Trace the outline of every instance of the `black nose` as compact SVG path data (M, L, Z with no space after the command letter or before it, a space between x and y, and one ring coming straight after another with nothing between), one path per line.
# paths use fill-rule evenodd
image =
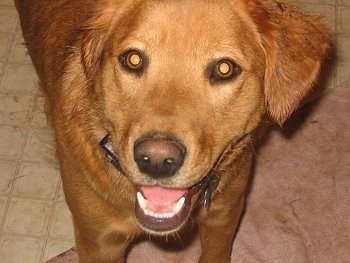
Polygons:
M184 161L185 155L185 149L182 145L177 142L173 140L156 138L148 138L139 142L135 144L134 149L134 159L136 162L140 171L148 175L153 178L158 178L169 177L175 174L182 165Z

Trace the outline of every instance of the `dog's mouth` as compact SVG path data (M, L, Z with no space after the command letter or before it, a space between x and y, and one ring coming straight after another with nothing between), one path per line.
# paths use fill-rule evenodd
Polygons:
M203 178L202 181L187 189L181 188L167 188L159 186L141 186L137 189L135 212L138 223L145 229L151 232L154 232L158 234L164 234L175 231L183 226L187 220L191 211L192 198L196 193L200 192L204 193L203 198L203 205L208 208L213 193L216 189L220 180L220 178L216 176L210 175Z
M137 192L136 203L136 218L140 225L148 230L156 232L168 232L179 228L186 220L190 211L192 195L188 189L177 189L165 188L158 186L140 186Z

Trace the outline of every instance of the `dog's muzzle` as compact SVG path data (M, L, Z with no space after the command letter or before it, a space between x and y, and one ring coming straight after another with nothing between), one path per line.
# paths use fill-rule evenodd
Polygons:
M209 208L213 193L214 193L217 188L220 181L220 176L216 174L214 170L213 170L208 174L198 183L187 189L168 189L157 186L137 186L137 191L135 213L139 223L146 229L160 233L172 231L182 225L188 216L190 209L192 196L199 192L202 197L204 207ZM106 135L100 142L100 145L104 152L108 161L124 175L125 175L120 164L119 159L115 152L112 144L110 140L110 135ZM161 200L161 195L167 195L168 200Z

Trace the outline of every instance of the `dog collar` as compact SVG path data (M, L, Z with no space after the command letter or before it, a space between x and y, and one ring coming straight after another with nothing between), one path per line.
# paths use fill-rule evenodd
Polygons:
M119 161L118 157L115 153L112 143L110 141L110 136L108 133L100 142L99 144L100 146L103 150L105 154L106 159L116 168L124 174Z
M194 191L196 192L201 190L204 191L203 202L204 207L209 208L209 207L212 197L213 194L217 188L220 181L220 176L217 175L213 169L208 175L204 177L204 179L191 188L190 191ZM115 152L112 144L110 140L110 136L108 133L100 142L99 144L102 149L104 152L107 160L117 169L124 175L124 173L122 169L120 164L119 159Z
M218 186L220 181L220 177L216 176L211 176L209 183L206 188L205 192L204 193L204 207L208 208L210 204L212 197L213 193L214 193Z

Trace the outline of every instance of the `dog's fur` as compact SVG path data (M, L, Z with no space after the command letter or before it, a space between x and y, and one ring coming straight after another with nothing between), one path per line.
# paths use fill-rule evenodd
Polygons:
M294 6L269 0L181 0L177 1L163 0L90 0L16 0L16 6L20 15L24 38L41 83L47 95L47 111L55 130L57 147L66 199L73 215L77 248L81 263L100 263L125 262L125 253L132 240L143 233L165 235L180 231L186 224L196 222L200 233L202 250L201 263L230 262L231 246L244 204L244 196L256 139L260 134L259 129L272 119L281 125L309 91L317 75L328 46L328 33L318 17L305 14ZM193 195L190 212L182 224L164 233L150 230L141 226L135 218L136 191L140 185L156 185L166 188L189 188L202 181L205 176L213 173L221 178L208 208L202 206L202 190ZM186 149L186 156L180 169L171 177L154 179L141 172L134 160L134 144L144 136L164 138L176 138ZM241 72L227 80L213 78L211 65L222 58L229 58L239 65ZM142 72L127 71L119 56L129 49L141 50L145 57L145 66ZM110 134L111 142L119 159L121 170L109 163L98 144L106 134Z

